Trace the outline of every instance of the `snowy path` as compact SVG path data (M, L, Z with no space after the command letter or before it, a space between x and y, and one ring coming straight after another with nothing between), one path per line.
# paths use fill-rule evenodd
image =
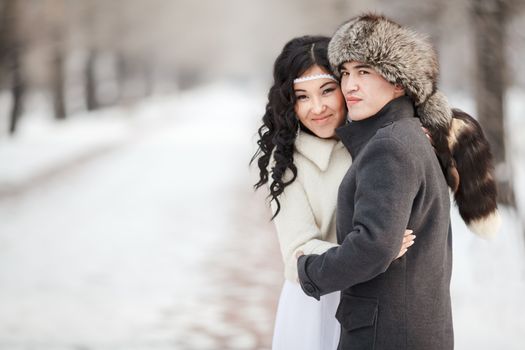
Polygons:
M173 102L142 111L133 130L112 138L110 150L33 184L27 189L0 198L0 350L37 349L115 349L119 350L148 349L269 349L276 302L282 279L280 258L272 227L268 224L262 196L251 192L247 163L253 149L251 137L264 101L231 88L209 87L186 94ZM454 213L454 266L452 290L456 339L456 349L501 349L520 350L525 348L525 246L515 218L504 211L504 229L493 241L483 241L468 232Z
M268 347L273 323L273 316L281 274L274 236L262 217L262 199L252 195L247 174L247 163L251 151L249 127L242 123L242 114L248 123L253 123L252 112L243 101L232 108L222 96L208 96L222 113L211 114L204 106L181 102L171 112L177 115L141 133L132 134L119 148L86 163L74 167L18 195L9 196L0 201L0 349L251 349ZM278 259L267 260L272 255Z

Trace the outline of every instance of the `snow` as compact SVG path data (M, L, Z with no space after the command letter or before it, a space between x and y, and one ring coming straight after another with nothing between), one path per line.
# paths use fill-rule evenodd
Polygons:
M251 175L247 164L254 149L253 138L264 104L264 91L217 83L173 96L156 97L137 104L89 114L78 114L63 123L52 122L46 113L25 115L17 137L0 139L0 239L0 349L244 349L267 348L273 324L273 312L282 276L275 239L269 232L263 197L252 196L253 169ZM452 216L454 236L454 264L452 290L456 349L525 349L525 243L519 217L507 208L502 208L503 227L494 239L483 240L468 231L454 209ZM524 110L525 93L516 90L509 101L510 139L517 177L525 179L525 172L520 162L525 157L524 124L516 115ZM518 186L520 202L525 200L525 188ZM456 100L468 107L470 102L460 95Z

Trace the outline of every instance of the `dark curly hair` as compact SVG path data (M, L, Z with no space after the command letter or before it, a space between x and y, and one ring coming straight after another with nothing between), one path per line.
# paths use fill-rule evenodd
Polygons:
M271 220L276 217L280 210L280 204L278 198L283 192L286 186L290 185L297 177L297 169L293 160L294 144L298 128L305 132L312 133L301 124L294 110L296 99L293 88L293 80L300 76L315 64L330 74L331 70L327 55L327 49L330 38L322 36L302 36L291 40L286 44L274 63L274 68L273 72L274 82L268 93L268 101L262 121L262 125L258 130L258 148L251 160L250 165L256 158L259 169L259 180L253 187L257 189L270 181L269 173L272 179L269 186L270 191L269 198L276 202L277 208ZM286 181L283 178L288 168L292 172L292 178ZM271 170L267 169L273 152L275 163Z

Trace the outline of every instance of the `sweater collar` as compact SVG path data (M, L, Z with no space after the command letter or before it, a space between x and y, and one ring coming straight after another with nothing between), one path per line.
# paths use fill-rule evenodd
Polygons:
M305 132L301 131L295 141L295 150L311 161L322 171L326 171L331 157L334 151L344 147L342 143L334 139L323 139L309 134Z
M378 113L373 116L360 121L353 121L343 126L336 129L337 134L345 146L349 151L354 159L368 141L374 136L378 129L395 121L406 118L411 118L415 116L414 106L412 100L406 95L397 98L386 104Z

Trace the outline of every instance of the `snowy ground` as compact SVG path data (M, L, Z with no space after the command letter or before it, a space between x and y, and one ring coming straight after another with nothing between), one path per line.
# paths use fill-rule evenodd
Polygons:
M253 136L264 102L262 95L226 85L213 85L170 98L157 98L132 107L109 110L94 116L78 116L63 124L50 124L44 116L27 116L19 135L12 140L0 139L0 238L0 350L39 349L268 349L270 344L275 308L282 280L280 257L261 193L253 195L247 163L253 149ZM457 349L525 349L525 246L517 217L503 209L504 225L499 236L490 241L480 240L467 230L453 211L454 247L454 265L452 291ZM525 145L519 143L523 124L514 118L515 157L525 160Z

